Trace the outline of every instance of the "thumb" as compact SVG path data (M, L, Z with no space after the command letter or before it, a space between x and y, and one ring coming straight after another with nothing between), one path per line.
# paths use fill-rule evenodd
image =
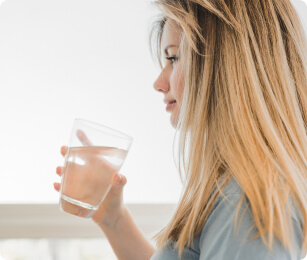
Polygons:
M112 185L116 187L123 187L127 182L127 178L123 175L119 173L116 172L113 176L112 181Z

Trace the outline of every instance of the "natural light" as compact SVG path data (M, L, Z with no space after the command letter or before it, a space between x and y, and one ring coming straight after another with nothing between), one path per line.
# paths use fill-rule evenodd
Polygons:
M0 218L0 260L21 259L116 259L110 246L100 230L95 230L92 223L64 216L58 207L59 195L54 189L53 183L61 180L56 174L56 166L63 166L64 160L60 153L61 146L67 145L75 118L82 118L113 128L133 137L134 141L120 172L127 177L124 196L125 203L132 205L130 209L149 238L166 223L180 197L181 183L175 163L176 156L173 152L173 144L175 132L170 123L170 114L166 112L162 94L153 90L153 84L160 71L159 66L152 61L149 49L149 31L152 19L156 13L149 0L88 1L82 0L0 0L0 84L2 91L0 97L1 125L0 134L2 138L0 150L1 165L0 186L0 201L2 212ZM301 18L307 34L307 0L292 0ZM84 161L80 159L76 163L83 166ZM21 215L21 210L27 214L27 218ZM57 249L62 255L55 256Z
M82 118L108 126L123 132L133 137L134 141L121 171L129 179L125 189L125 198L127 202L176 202L180 194L180 180L174 164L172 149L174 131L169 122L169 115L165 110L163 95L153 90L153 83L159 72L159 67L151 60L148 43L148 29L154 13L148 1L99 1L67 0L63 1L17 0L10 0L3 3L0 10L0 67L1 73L0 84L5 91L0 95L0 108L3 112L0 133L3 138L0 150L2 161L2 170L0 186L0 203L56 203L59 197L53 188L53 182L60 181L55 172L56 167L63 165L64 161L60 153L60 147L68 143L74 118Z

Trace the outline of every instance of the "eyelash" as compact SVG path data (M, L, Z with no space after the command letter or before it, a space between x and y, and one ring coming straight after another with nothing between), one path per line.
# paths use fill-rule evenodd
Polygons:
M173 56L171 57L167 57L166 59L171 61L171 65L172 64L179 59L177 58L179 57Z

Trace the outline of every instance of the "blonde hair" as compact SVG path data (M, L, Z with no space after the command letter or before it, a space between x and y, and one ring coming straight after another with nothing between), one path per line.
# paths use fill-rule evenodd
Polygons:
M179 162L179 172L184 184L182 196L169 224L154 237L159 250L168 240L176 241L180 257L183 251L201 231L222 188L232 176L242 188L243 194L237 209L236 221L244 196L248 199L258 233L256 237L260 236L269 249L272 249L274 235L278 238L286 248L292 249L291 240L292 229L289 203L293 202L299 212L302 223L303 251L307 249L307 82L306 37L297 13L289 0L260 0L256 1L236 0L157 0L153 3L161 10L162 15L152 29L150 37L152 48L161 63L161 39L164 25L167 19L173 19L182 29L181 55L184 65L185 85L182 104L177 129L180 133L178 154ZM221 186L217 185L226 172L228 173ZM216 187L219 192L212 196Z

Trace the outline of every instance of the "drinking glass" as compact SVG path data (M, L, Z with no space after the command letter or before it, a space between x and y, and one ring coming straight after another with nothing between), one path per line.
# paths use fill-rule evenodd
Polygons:
M126 157L132 143L133 139L125 134L105 126L83 119L75 119L72 130L65 159L61 180L60 199L59 204L62 211L84 218L90 218L96 211L108 193L112 185L112 178L115 172L119 171Z

